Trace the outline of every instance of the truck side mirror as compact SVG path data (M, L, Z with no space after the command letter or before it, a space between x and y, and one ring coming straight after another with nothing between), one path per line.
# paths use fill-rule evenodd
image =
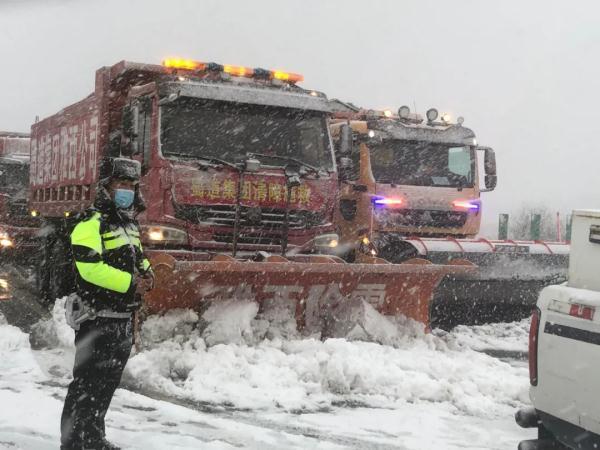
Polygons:
M346 123L341 125L340 130L340 137L339 154L345 156L343 155L348 155L352 152L353 142L353 134L351 126Z
M485 190L482 190L482 192L486 192L493 191L497 184L497 173L496 164L495 153L493 149L489 147L478 147L477 150L484 152L484 161L485 183Z
M149 168L151 157L151 126L152 122L153 100L150 96L145 96L138 99L139 109L137 134L138 132L137 147L137 151L142 153L142 168L144 172Z
M137 145L139 114L138 106L127 105L123 108L122 119L122 131L121 154L124 156L130 156L134 155L138 152Z

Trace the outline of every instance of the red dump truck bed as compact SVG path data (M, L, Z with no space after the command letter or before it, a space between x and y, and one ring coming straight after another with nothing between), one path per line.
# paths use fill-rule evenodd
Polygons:
M29 133L0 131L0 157L12 157L20 159L29 159L30 149L30 137Z
M100 85L94 93L83 100L62 110L58 113L33 125L32 130L30 182L30 207L44 216L59 216L68 211L81 211L91 204L93 186L96 180L99 157L98 149L106 145L105 135L100 134L100 128L107 129L107 124L100 124L100 119L103 109L103 96ZM103 116L108 119L108 113Z

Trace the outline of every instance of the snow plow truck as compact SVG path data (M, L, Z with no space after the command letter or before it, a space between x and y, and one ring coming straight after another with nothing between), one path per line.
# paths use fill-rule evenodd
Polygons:
M0 132L0 252L2 256L23 258L28 256L34 244L33 238L39 226L39 220L29 214L28 202L30 147L30 139L29 134L16 132Z
M44 219L39 267L40 288L47 303L65 294L70 265L68 232L78 214L93 203L102 158L130 158L141 162L143 176L139 187L148 208L138 216L142 228L141 241L156 273L156 288L144 297L147 313L160 313L173 308L191 308L202 312L207 306L232 299L257 301L260 313L273 308L287 308L301 330L326 334L337 313L349 301L360 302L386 315L405 316L429 326L430 306L434 291L444 277L464 276L475 269L470 263L459 262L425 265L413 260L403 264L391 264L373 255L353 265L324 252L338 245L333 223L338 191L338 179L330 131L330 102L324 94L297 86L303 76L287 72L170 58L157 65L123 62L97 70L93 94L32 126L30 196L31 214Z
M429 109L425 120L406 106L399 108L398 112L366 110L333 100L334 107L332 126L341 185L335 220L345 260L361 260L363 254L374 255L393 263L418 260L441 264L467 260L478 266L478 274L445 278L437 288L430 306L430 320L433 326L450 329L454 325L518 320L529 315L542 287L566 280L569 246L563 243L501 241L478 238L482 214L481 193L494 190L497 180L495 153L491 148L478 146L474 132L463 125L463 117L454 124L446 113L439 118L437 110Z

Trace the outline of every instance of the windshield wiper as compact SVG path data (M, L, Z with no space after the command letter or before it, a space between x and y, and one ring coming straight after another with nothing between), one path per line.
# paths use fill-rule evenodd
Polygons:
M193 155L185 153L167 152L164 156L173 156L180 157L193 160L198 159L205 161L209 163L224 165L232 168L239 172L240 167L235 164L225 160L219 158L207 156L197 155Z
M234 163L219 158L207 156L194 156L197 158L201 159L210 163L214 163L224 165L232 168L239 172L240 168L240 167Z
M291 157L276 155L272 155L260 153L248 153L248 156L255 157L260 157L276 159L284 161L291 162L295 163L302 167L310 169L318 178L324 169L320 169L316 167L302 161L298 159Z

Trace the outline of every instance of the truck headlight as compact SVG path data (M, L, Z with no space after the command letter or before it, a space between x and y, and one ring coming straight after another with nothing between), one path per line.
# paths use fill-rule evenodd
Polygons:
M338 234L334 233L329 233L331 234L326 234L320 235L314 238L315 247L322 249L322 248L329 249L335 249L339 244L339 238Z
M146 242L150 244L188 244L188 236L186 232L175 228L160 226L142 226L142 232Z
M14 246L14 242L13 241L8 234L4 232L0 232L0 247L5 248Z
M13 241L7 238L1 238L0 241L0 246L3 247L12 247L13 245Z

